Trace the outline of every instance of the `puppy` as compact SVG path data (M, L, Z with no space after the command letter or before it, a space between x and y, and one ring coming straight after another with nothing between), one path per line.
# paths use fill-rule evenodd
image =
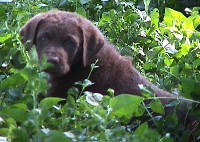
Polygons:
M90 78L94 85L88 88L89 91L101 93L105 95L108 89L110 88L114 89L116 95L123 93L141 95L141 91L139 87L140 84L150 88L155 92L156 96L163 97L172 97L171 94L160 89L151 83L140 74L133 66L130 60L120 55L112 45L105 40L101 32L89 21L73 13L61 11L56 11L38 15L32 18L22 29L20 33L22 37L22 42L30 48L35 45L40 60L42 60L45 55L49 63L53 64L54 67L45 71L50 74L50 81L51 87L49 92L49 96L66 97L68 89L73 86L75 82L84 80L88 76L91 69L90 64L95 62L98 58L98 67L92 74Z

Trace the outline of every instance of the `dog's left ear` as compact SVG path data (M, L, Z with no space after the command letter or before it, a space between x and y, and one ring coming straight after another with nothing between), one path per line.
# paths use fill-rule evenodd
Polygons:
M100 50L103 46L105 41L104 42L104 37L97 27L96 27L89 21L85 19L82 19L81 30L82 28L83 36L83 65L86 66L87 66L89 62Z
M22 42L25 46L25 43L28 47L28 50L30 50L30 48L34 45L37 28L39 23L43 17L43 14L39 14L41 15L38 15L29 20L24 26L21 30L20 33L21 38L22 36Z

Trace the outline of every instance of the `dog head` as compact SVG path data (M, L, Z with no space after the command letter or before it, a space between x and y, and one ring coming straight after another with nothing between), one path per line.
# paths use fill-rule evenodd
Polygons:
M46 71L50 74L54 75L59 76L66 74L70 71L70 67L74 64L79 60L82 60L83 66L87 66L90 61L100 50L104 44L104 38L100 31L89 21L73 13L61 11L55 11L47 13L41 14L34 17L23 27L20 33L22 37L22 43L27 45L29 49L35 45L37 50L38 56L41 61L46 57L47 58L47 62L53 64L53 68Z

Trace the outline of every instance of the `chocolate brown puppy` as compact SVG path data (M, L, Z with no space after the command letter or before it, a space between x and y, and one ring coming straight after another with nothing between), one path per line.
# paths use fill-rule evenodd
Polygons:
M77 15L78 14L61 11L56 11L52 12L41 14L34 17L23 27L20 34L23 38L22 42L25 44L27 42L29 49L35 44L40 61L45 55L48 62L55 66L45 72L50 73L50 78L51 88L49 94L51 96L63 97L66 98L66 94L69 88L73 86L75 82L84 80L89 74L91 68L90 65L98 59L97 65L100 66L91 74L90 80L95 84L88 88L89 91L101 93L105 95L108 89L111 88L115 90L115 94L126 93L138 95L141 95L141 91L138 85L141 84L150 88L155 92L156 96L167 97L171 97L171 94L160 89L151 83L141 75L134 67L129 59L120 55L115 48L115 47L105 40L102 34L90 21Z

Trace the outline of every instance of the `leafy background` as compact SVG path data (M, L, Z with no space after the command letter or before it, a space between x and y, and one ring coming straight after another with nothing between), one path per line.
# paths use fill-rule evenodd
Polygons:
M187 102L193 102L190 112L194 117L199 118L200 114L200 110L198 106L200 98L200 51L200 34L198 30L200 22L199 7L199 1L191 0L134 0L130 1L98 0L31 0L29 1L23 0L8 2L0 2L0 100L0 141L12 141L16 142L37 141L63 141L162 141L166 142L179 141L189 141L190 130L179 125L179 121L184 121L177 119L176 113L170 116L165 116L163 106L157 98L151 96L151 92L146 96L123 95L114 97L113 90L108 90L108 96L102 97L97 93L87 92L87 87L91 86L91 82L87 80L77 83L82 86L82 90L78 90L74 87L69 90L66 102L60 98L45 98L48 86L47 82L48 76L44 73L39 65L35 51L27 52L25 47L21 44L20 39L19 32L22 26L32 17L38 13L45 12L54 9L76 12L85 17L93 21L101 30L110 42L116 45L121 54L131 57L137 69L152 82L161 88L177 95L177 97L182 96L188 99ZM193 134L196 140L200 139L200 129L198 125L198 129ZM144 104L144 100L151 100L150 104ZM95 65L92 65L91 69L95 69ZM145 115L147 119L143 121Z

